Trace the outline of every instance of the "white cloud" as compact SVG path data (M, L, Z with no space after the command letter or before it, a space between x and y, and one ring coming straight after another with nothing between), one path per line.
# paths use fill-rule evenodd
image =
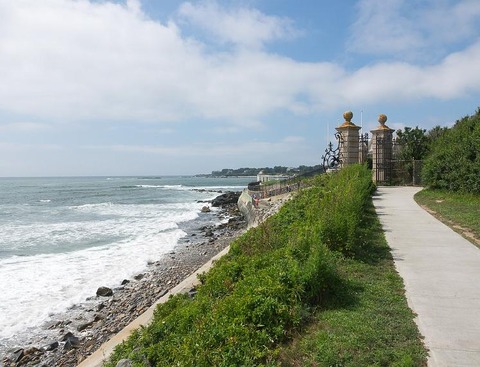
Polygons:
M142 11L139 0L130 0L126 3L55 0L0 0L0 76L0 109L7 112L54 122L103 121L168 122L181 120L224 121L221 132L236 132L243 128L262 129L269 113L282 111L303 116L321 110L332 110L352 105L428 98L449 99L480 92L480 43L471 42L471 46L451 54L428 67L406 62L379 62L350 71L332 62L300 62L257 48L263 43L288 37L291 31L289 22L282 18L268 16L250 8L227 9L214 2L186 3L179 9L183 19L205 27L217 35L223 34L223 41L252 46L248 48L236 48L227 52L207 52L199 39L187 38L182 35L181 25L171 21L166 24L151 20ZM424 42L422 26L410 28L411 19L405 16L396 17L406 5L399 0L385 2L363 0L360 4L362 17L354 28L363 23L367 28L357 35L371 51L376 43L391 52L405 49L410 45L420 45ZM469 0L456 5L455 25L464 19L468 24L463 32L470 34L479 7ZM208 25L201 22L207 15L211 17ZM389 31L381 31L389 25Z
M26 132L24 133L36 132L50 129L51 127L49 125L40 123L32 122L14 122L10 123L0 124L0 132L4 133L9 132Z
M358 18L352 27L352 37L350 41L350 48L357 52L377 54L386 54L402 52L417 48L422 45L422 35L415 19L411 19L401 14L401 8L404 7L404 0L363 0L358 3Z
M446 42L450 43L459 41L471 37L477 37L480 25L478 21L480 14L480 2L476 0L446 1L430 0L421 15L421 22L428 33L428 37L438 44L440 42L444 43Z
M371 103L382 101L394 101L417 100L423 98L433 98L444 100L462 97L471 93L478 93L480 89L480 41L465 50L448 56L438 65L423 67L405 63L379 63L372 66L362 68L345 78L345 92L343 99L352 103L356 102Z
M215 1L211 1L207 0L196 3L187 2L181 5L179 9L179 14L180 18L208 32L220 43L230 43L244 47L255 48L260 48L264 43L284 39L291 39L299 35L300 32L293 27L293 23L289 18L265 15L256 9L243 7L231 8L222 7Z
M4 151L7 156L13 152L24 152L28 151L32 152L47 151L59 151L63 150L63 146L56 144L26 144L18 143L4 142L0 141L0 152Z
M207 144L198 143L189 145L177 145L173 146L161 145L115 145L99 146L91 145L83 146L83 149L98 151L124 153L136 153L156 155L172 158L187 157L204 158L233 156L237 157L242 156L249 156L253 155L258 156L272 156L281 153L283 156L289 152L294 152L300 148L304 139L300 137L295 137L291 136L277 142L261 141L245 141L240 144L220 142Z
M195 45L182 40L174 23L165 25L146 19L139 9L137 2L129 1L128 7L107 2L94 4L84 0L75 1L53 0L39 2L32 0L0 1L0 11L2 18L0 29L0 73L2 80L0 87L0 107L17 112L27 111L34 115L45 115L57 118L82 119L94 118L113 119L174 120L184 116L184 96L189 92L204 68L203 61Z
M477 37L479 30L480 2L476 0L424 0L420 2L413 2L405 0L360 0L357 6L358 12L358 18L351 27L351 36L349 42L349 48L356 52L396 58L403 60L419 60L429 62L445 56L449 45Z

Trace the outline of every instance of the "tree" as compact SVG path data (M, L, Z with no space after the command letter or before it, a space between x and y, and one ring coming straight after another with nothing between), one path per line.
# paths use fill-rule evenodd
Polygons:
M445 134L449 129L448 127L442 127L439 125L437 125L427 132L427 137L429 140L429 145L433 144L435 141L436 140Z
M414 161L423 160L429 151L429 140L426 134L426 129L421 129L416 126L415 128L405 127L403 131L398 129L396 132L397 137L396 141L399 147L399 150L397 154L397 159L400 160L399 167L403 167L403 169L408 175L408 181L417 182L418 175L415 173L417 165Z
M416 126L415 128L405 127L403 131L398 129L396 132L397 138L397 142L400 146L399 157L400 160L420 160L424 159L428 152L429 148L429 139L427 135L425 129L421 129Z

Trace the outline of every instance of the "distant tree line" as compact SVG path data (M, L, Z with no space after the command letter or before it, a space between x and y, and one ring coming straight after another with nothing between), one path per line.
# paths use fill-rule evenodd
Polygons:
M305 173L323 168L321 165L309 166L301 165L295 168L282 166L267 167L257 168L253 168L247 167L235 169L227 168L218 171L214 171L208 176L217 177L240 176L255 176L261 171L265 174L275 175L276 174L287 175L291 175L291 176Z

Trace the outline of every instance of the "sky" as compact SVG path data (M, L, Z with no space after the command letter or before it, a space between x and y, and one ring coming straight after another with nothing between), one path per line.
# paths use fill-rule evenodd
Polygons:
M0 0L0 177L48 176L179 175L206 173L224 168L314 165L321 163L321 157L337 126L343 123L343 112L350 110L354 115L353 120L365 133L377 127L378 114L387 114L390 128L449 126L462 117L473 114L480 105L480 1L476 0L222 0L179 1L171 0Z

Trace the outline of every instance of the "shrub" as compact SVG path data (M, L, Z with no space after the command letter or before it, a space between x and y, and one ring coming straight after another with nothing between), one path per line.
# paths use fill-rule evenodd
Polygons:
M466 117L456 122L453 128L449 129L445 132L432 144L431 153L425 161L422 173L424 182L433 189L443 189L460 192L480 194L480 109L478 109L475 115Z
M364 166L354 165L346 168L336 173L337 177L329 181L325 187L325 191L322 199L320 212L321 218L319 221L321 237L322 241L332 250L339 250L347 254L354 252L356 247L360 246L363 240L360 235L361 221L365 208L374 189L370 173Z

